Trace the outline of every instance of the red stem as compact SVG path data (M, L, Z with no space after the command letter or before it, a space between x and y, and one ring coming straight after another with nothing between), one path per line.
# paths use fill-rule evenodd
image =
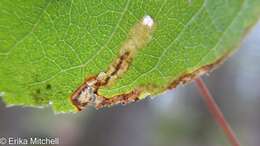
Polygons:
M231 128L229 124L225 119L224 115L223 114L218 106L215 101L203 80L201 78L197 78L196 80L195 78L195 82L200 92L203 97L204 101L207 105L208 109L211 113L217 123L223 130L226 135L232 146L240 146L240 143L235 134Z

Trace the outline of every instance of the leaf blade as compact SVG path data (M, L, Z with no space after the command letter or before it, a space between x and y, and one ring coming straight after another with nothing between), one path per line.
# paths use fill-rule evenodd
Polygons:
M143 96L149 94L157 94L167 89L171 82L186 74L191 73L204 66L213 63L228 53L235 50L237 42L241 39L243 32L259 18L259 0L244 0L214 1L210 0L188 1L130 1L112 1L97 3L93 0L89 1L36 1L30 0L20 3L15 3L4 0L0 2L1 16L5 16L0 21L0 37L2 41L0 48L0 63L1 67L0 76L0 91L4 91L5 95L4 99L8 104L31 105L48 105L51 101L56 111L73 111L74 109L68 98L78 86L82 84L85 78L104 72L117 56L121 46L127 38L129 30L145 15L151 15L156 23L156 27L150 43L139 51L133 59L129 68L114 84L99 88L99 94L108 98L141 88Z

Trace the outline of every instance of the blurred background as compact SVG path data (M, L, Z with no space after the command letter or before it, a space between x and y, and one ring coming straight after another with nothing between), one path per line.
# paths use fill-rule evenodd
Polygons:
M44 109L23 107L11 107L7 108L0 98L0 137L30 137L34 136L45 137L59 137L60 145L81 146L79 145L90 146L184 146L228 146L229 144L225 136L220 128L216 124L206 107L194 84L195 83L191 83L185 86L180 86L157 97L152 100L148 99L135 103L124 106L121 105L99 110L89 108L85 111L75 114L61 114L55 115L50 107ZM240 49L223 65L209 75L202 76L233 129L237 134L243 146L260 146L260 87L259 83L260 79L260 21L243 41Z

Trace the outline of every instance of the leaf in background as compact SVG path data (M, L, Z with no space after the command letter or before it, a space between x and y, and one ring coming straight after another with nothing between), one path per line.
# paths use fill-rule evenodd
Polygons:
M87 104L94 103L98 107L107 106L112 104L136 101L148 95L155 95L192 79L196 76L206 72L224 60L232 51L236 49L245 32L256 22L260 14L260 0L254 0L170 0L134 0L122 1L112 0L108 1L88 0L23 0L0 0L0 90L4 100L9 105L45 106L51 103L56 112L65 112L74 111L74 107L70 100L72 95L74 104L83 108ZM149 30L142 25L144 17L150 15L155 25Z

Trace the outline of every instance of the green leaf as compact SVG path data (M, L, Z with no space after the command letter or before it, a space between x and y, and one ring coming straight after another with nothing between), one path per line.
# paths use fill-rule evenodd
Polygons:
M71 101L82 106L92 103L98 107L109 106L113 104L136 101L148 95L154 95L176 86L208 71L220 63L236 49L244 34L257 20L260 14L260 0L125 0L112 0L106 1L92 0L0 0L0 91L5 102L9 105L44 106L51 103L55 111L60 112L76 111ZM143 22L145 17L151 16L153 23L151 29ZM84 92L85 96L79 99L79 95ZM76 102L83 102L88 100L85 104ZM89 85L92 80L95 84Z

